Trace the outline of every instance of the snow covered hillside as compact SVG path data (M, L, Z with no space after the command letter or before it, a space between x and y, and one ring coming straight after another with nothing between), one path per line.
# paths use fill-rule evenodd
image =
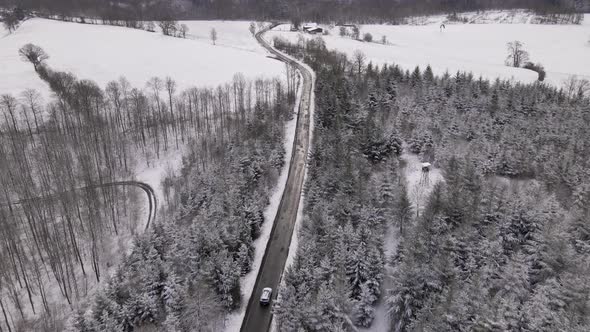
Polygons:
M359 27L361 37L366 33L370 33L375 41L370 43L354 40L349 37L339 37L339 27L331 28L329 36L323 36L328 48L346 52L350 57L356 50L360 50L375 64L395 63L406 69L412 70L416 65L424 69L429 63L436 74L442 74L447 71L452 74L458 71L468 71L488 79L500 78L528 83L536 81L537 73L526 69L507 67L504 62L507 55L506 43L516 40L523 42L526 50L530 53L531 61L542 64L547 72L546 82L560 87L570 75L577 75L582 78L590 79L590 24L590 15L586 15L585 24L579 25L500 24L448 24L442 32L436 20L429 21L429 24L417 26L413 25L367 25ZM283 25L276 28L273 34L287 38L293 42L297 41L299 33L287 31L289 26ZM386 46L380 43L382 36L386 36L387 40ZM307 33L304 37L311 38Z
M150 78L156 76L162 77L169 76L176 80L180 90L192 86L212 86L228 82L238 71L250 78L262 76L269 77L284 75L284 64L266 57L266 53L256 42L248 30L249 23L212 21L198 22L184 22L190 29L187 39L168 37L161 34L119 27L70 23L41 19L32 19L24 22L16 32L0 39L0 94L7 93L17 94L27 88L35 88L42 92L46 97L49 93L48 86L38 78L31 65L22 61L18 55L18 49L28 43L38 44L51 56L47 63L55 70L71 71L79 77L93 80L103 87L106 83L123 75L136 87L143 87ZM210 29L214 27L218 32L218 44L214 46L208 38ZM0 31L0 36L6 35Z
M451 21L470 23L468 24L489 24L494 23L513 24L536 23L547 20L547 16L541 16L532 11L521 9L519 10L493 10L473 12L469 12L457 13L455 17L446 15L417 16L404 18L401 23L412 25L423 25L436 24L440 25L441 23L450 24L455 23Z

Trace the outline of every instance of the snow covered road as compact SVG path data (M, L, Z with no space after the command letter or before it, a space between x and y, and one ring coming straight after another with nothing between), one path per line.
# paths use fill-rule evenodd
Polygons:
M250 297L244 320L241 328L241 332L263 332L269 330L272 319L272 306L263 307L258 302L262 289L269 286L274 290L272 299L276 299L278 289L289 252L289 248L294 230L305 177L306 163L310 142L311 116L311 106L313 102L313 73L305 66L281 53L268 44L263 35L271 28L267 28L256 34L258 42L280 60L296 67L303 77L303 89L299 103L299 109L296 130L287 182L274 222L270 237L253 291Z

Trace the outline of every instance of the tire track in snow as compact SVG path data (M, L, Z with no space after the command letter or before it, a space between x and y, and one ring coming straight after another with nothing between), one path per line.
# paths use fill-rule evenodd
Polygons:
M146 232L148 230L150 225L154 222L157 212L157 197L152 187L146 183L137 181L118 181L116 182L112 182L82 187L71 190L65 192L23 199L13 202L8 202L0 203L0 207L19 205L30 202L47 201L56 199L64 194L69 192L78 191L101 188L105 188L121 186L129 186L139 188L147 194L149 208L148 215L148 219L146 223L145 230Z

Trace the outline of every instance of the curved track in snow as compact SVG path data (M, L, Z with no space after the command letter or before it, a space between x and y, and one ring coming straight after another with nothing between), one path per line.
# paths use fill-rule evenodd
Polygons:
M124 186L129 186L138 188L145 192L147 196L149 208L148 219L146 223L145 230L149 229L150 224L154 222L157 211L157 198L153 189L151 186L145 183L137 181L119 181L117 182L113 182L88 186L74 189L70 191L79 191L91 189ZM9 202L1 203L0 206L18 205L29 202L45 201L55 199L64 193L50 195L24 199L13 202Z
M263 37L265 33L279 24L274 24L257 33L256 38L259 43L279 60L297 68L303 78L302 90L297 119L296 130L287 181L273 225L253 291L249 300L244 319L241 328L240 332L264 332L269 330L272 319L271 306L264 307L259 304L259 299L263 289L270 286L273 290L273 300L276 300L279 286L288 255L291 240L296 220L303 187L306 163L310 142L311 113L313 82L314 77L311 71L305 66L273 48Z

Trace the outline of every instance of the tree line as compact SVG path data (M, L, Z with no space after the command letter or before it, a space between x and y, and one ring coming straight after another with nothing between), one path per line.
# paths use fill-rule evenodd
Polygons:
M288 116L287 105L295 99L294 85L285 86L278 80L263 80L249 81L238 74L231 83L214 88L191 88L180 92L173 78L151 78L143 89L134 87L124 78L108 83L103 90L93 81L77 78L71 73L54 71L44 61L49 57L40 47L28 44L21 49L21 56L32 64L39 75L49 86L53 93L52 99L45 103L38 92L28 89L18 96L2 95L0 101L2 120L0 127L0 180L2 191L0 202L0 261L3 267L0 273L1 308L4 319L0 326L11 331L23 329L48 330L63 330L63 319L71 308L77 308L94 284L104 280L117 260L112 258L112 236L141 233L137 204L141 198L135 189L102 186L111 182L132 179L141 164L151 165L167 151L189 146L191 153L185 157L186 168L191 165L196 168L193 172L216 172L224 178L225 171L221 167L228 158L228 148L239 142L247 142L253 147L264 141L273 146L272 167L280 167L284 158L281 152L282 123ZM253 171L254 182L262 181L260 200L253 202L251 218L259 223L247 224L254 229L262 222L259 212L265 205L264 195L273 180L257 172ZM184 181L167 179L162 187L172 212L179 198L174 188ZM249 265L251 240L244 239L246 252L242 252L241 264ZM239 155L240 167L248 168L250 164ZM63 312L56 312L60 302L67 303ZM59 289L60 295L46 296L54 288ZM235 146L230 155L240 150Z
M304 0L295 1L281 0L217 0L165 1L125 0L114 2L107 2L99 0L84 0L80 1L66 0L1 0L0 7L17 7L38 12L43 12L64 17L99 17L105 20L128 21L160 20L165 19L253 19L266 20L295 18L318 21L382 21L391 22L403 17L409 16L484 10L489 9L511 9L518 8L534 10L542 14L563 13L588 10L588 4L574 0L417 0L384 1L380 0L330 0L326 1Z
M358 51L351 60L341 53L327 50L320 37L299 45L276 39L275 46L307 62L317 73L315 129L298 251L293 264L286 273L278 302L273 308L280 331L350 331L372 325L377 305L387 308L390 331L507 331L586 331L590 326L588 315L589 278L588 181L586 176L589 132L590 99L580 90L559 89L539 83L529 84L482 80L468 73L434 76L430 67L408 71L394 65L375 67ZM417 211L407 198L411 191L403 177L404 161L399 158L400 153L410 153L443 169L444 182L436 185L428 197L424 208ZM384 231L393 226L400 240L393 257L384 257L384 247L394 244L395 239Z

